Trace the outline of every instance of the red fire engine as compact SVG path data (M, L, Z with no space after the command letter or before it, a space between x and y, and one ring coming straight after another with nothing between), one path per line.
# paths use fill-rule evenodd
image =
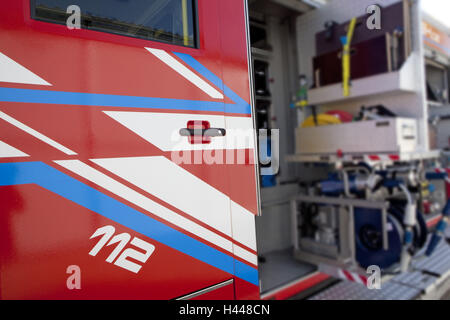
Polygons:
M257 202L249 80L245 2L212 0L134 1L132 6L122 1L95 2L87 1L20 0L3 2L0 17L0 192L1 202L0 243L0 299L175 299L213 287L198 298L242 299L259 297L255 230L254 223L257 212ZM250 129L247 145L233 145L233 131ZM68 28L67 22L78 9L81 14L80 27ZM245 162L229 161L239 151L246 153ZM216 162L207 163L207 154L215 158ZM71 288L71 277L80 277L80 286L74 279ZM229 160L221 163L219 153Z

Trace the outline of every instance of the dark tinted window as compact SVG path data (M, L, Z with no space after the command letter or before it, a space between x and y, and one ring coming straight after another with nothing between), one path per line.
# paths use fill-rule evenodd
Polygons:
M195 0L31 0L32 14L34 19L61 24L65 24L70 14L66 14L68 6L77 5L81 10L81 27L83 28L152 40L160 41L172 44L192 47L196 47L195 16Z

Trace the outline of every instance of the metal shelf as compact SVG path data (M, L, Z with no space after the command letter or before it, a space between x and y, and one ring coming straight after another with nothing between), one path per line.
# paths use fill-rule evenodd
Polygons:
M255 100L266 101L270 102L272 101L272 97L271 96L267 96L255 95Z
M417 92L416 77L414 73L416 66L415 64L417 60L416 55L412 54L399 71L386 73L355 80L351 81L351 92L349 97L343 96L342 87L342 83L335 84L308 90L308 100L311 105L319 105L334 104L338 102L343 102L358 99L368 98L373 96Z
M256 57L269 58L273 56L273 53L271 51L254 47L251 48L252 55Z
M446 106L447 105L441 102L437 102L429 100L428 99L427 103L429 107L432 107L441 108Z
M293 163L326 163L330 164L343 163L354 163L365 162L371 165L380 164L389 165L398 162L405 162L419 160L427 160L439 158L441 150L433 150L433 151L417 152L394 154L385 154L381 153L373 154L362 154L352 153L344 154L340 156L336 154L296 154L287 156L286 161Z

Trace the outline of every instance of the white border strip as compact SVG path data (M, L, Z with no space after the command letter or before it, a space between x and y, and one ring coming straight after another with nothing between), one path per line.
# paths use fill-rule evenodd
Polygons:
M250 252L236 244L233 244L233 251L235 255L243 259L244 260L249 262L256 266L258 265L258 260L256 255Z

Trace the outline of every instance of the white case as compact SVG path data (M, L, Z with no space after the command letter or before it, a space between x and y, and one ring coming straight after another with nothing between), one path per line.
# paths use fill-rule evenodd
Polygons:
M305 155L320 154L354 153L361 154L386 153L399 153L414 152L418 144L418 135L417 122L415 119L403 118L393 118L391 119L364 121L316 127L304 128L297 128L296 133L296 153Z

